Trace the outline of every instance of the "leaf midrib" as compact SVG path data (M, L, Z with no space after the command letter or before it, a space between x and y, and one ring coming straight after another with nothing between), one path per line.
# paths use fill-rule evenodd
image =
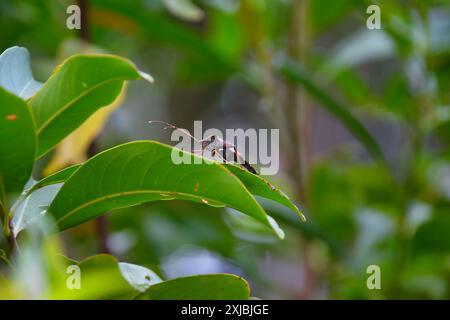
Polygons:
M83 94L78 95L64 105L56 112L45 121L36 131L38 135L47 127L48 127L51 122L58 117L64 112L72 105L76 103L84 97L101 86L107 83L112 81L121 79L125 80L123 76L117 76L100 82L94 85L82 93Z
M153 191L145 190L136 190L132 191L127 191L110 194L109 195L97 198L85 203L82 205L77 207L57 220L56 225L67 219L74 214L79 211L85 208L105 200L113 199L118 197L131 195L148 194L165 194L182 196L186 196L201 200L203 199L207 201L209 200L212 201L217 202L218 200L206 197L194 195L193 194L175 191L161 190L151 190Z

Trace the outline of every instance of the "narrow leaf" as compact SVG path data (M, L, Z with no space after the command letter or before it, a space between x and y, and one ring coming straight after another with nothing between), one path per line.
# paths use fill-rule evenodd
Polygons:
M294 83L303 86L307 92L319 102L321 107L325 108L330 113L336 117L353 135L366 149L374 159L384 161L384 156L379 146L372 136L356 118L350 113L349 108L336 100L330 95L324 89L320 87L309 73L292 60L288 60L281 64L279 69L282 75Z

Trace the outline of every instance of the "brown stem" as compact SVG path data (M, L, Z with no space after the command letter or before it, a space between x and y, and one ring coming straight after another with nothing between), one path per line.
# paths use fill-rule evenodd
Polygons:
M294 177L297 191L297 196L304 206L309 207L309 176L311 168L312 152L312 135L313 105L310 98L306 95L305 91L290 83L287 83L286 98L286 117L287 127L292 138L293 145L291 149L290 160L290 168L291 176ZM288 52L290 57L296 60L300 60L303 64L307 64L307 50L310 46L311 41L310 36L310 31L308 27L308 0L299 0L293 2ZM298 293L297 297L304 299L312 298L314 294L316 279L315 270L311 267L310 246L311 245L307 239L303 239L303 265L302 270L304 274L303 292Z
M308 200L309 171L310 173L312 147L311 143L312 119L312 110L313 106L309 97L305 94L304 90L293 84L287 83L287 108L286 112L287 126L290 134L293 140L290 169L296 181L299 199L307 206ZM289 45L288 52L291 58L298 60L307 65L307 55L306 51L310 44L310 32L308 26L307 14L308 10L308 0L300 0L293 3L291 26L289 34Z
M8 224L8 234L7 238L10 248L10 254L13 254L11 253L16 252L20 254L20 249L17 242L16 238L13 233L13 228L12 221L13 220L9 219Z
M99 252L102 253L110 254L111 252L107 241L108 237L109 229L108 225L109 225L107 216L106 215L102 215L97 218L96 217L95 223L98 239Z
M15 251L20 252L17 242L12 230L13 230L12 225L12 221L9 216L9 212L1 205L0 206L0 217L2 218L3 224L3 232L9 246L9 255L10 255Z
M80 8L81 14L81 28L79 31L79 37L87 42L91 41L90 40L90 34L89 13L89 1L87 0L78 0L78 4Z

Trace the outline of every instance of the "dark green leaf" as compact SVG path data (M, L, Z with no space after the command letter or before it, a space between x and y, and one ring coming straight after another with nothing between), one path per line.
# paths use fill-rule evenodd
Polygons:
M34 123L28 107L25 102L13 94L8 92L4 89L0 87L0 197L0 202L5 202L6 195L10 193L20 193L23 189L31 174L34 162L36 150L36 136Z

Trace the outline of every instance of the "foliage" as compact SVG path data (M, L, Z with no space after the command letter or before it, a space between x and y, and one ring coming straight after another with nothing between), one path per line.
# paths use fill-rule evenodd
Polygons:
M64 27L66 1L43 1L7 0L0 3L1 50L21 44L32 51L34 78L31 74L27 50L6 51L0 60L0 162L2 206L17 212L15 232L20 247L27 253L27 241L42 210L24 210L32 206L45 210L56 197L46 216L58 219L70 210L77 213L62 228L74 227L58 234L79 262L98 252L102 237L98 221L81 223L111 210L107 239L119 260L144 265L164 279L179 278L181 282L195 280L199 273L231 272L245 277L252 285L252 295L263 298L396 298L449 299L449 199L450 57L448 0L416 1L235 0L149 1L89 0L90 42L73 45L79 34ZM212 207L191 194L196 185L188 178L183 185L183 195L174 194L174 183L163 184L160 171L153 181L166 188L159 194L114 199L100 203L90 214L76 209L99 197L140 188L156 191L151 183L135 179L144 169L107 159L117 156L141 163L163 163L171 147L150 141L126 142L154 137L159 141L168 141L160 129L144 128L143 121L164 118L186 128L197 118L214 127L280 128L281 172L270 180L291 195L290 199L262 178L228 165L215 164L201 179L219 189L221 177L241 191L237 196L224 186L220 194L210 195ZM128 57L156 76L152 87L141 81L130 81L123 107L114 113L95 139L89 161L79 163L70 156L69 167L48 176L42 173L59 142L106 104L115 103L124 81L140 79L142 75L130 60L108 55L86 55L94 47ZM8 267L11 262L6 239L0 239L0 261L7 260L0 270L0 296L20 284ZM366 29L366 8L374 3L381 7L382 30ZM382 290L368 290L366 268L373 263L381 267ZM246 284L232 275L210 279L226 285L238 284L229 291L247 298ZM67 59L64 48L71 46L84 55L72 55L43 85L39 80L47 79L55 62ZM140 146L163 156L159 161L128 150ZM277 229L269 217L277 219L286 234L283 244L276 238ZM122 183L118 175L100 175L110 161L112 171L124 172ZM108 255L112 271L111 278L119 275L116 259ZM83 132L92 139L99 131L95 123ZM301 203L308 222L302 223L295 203ZM169 171L175 175L190 171L185 166ZM171 280L149 286L156 290L170 284ZM71 82L74 65L82 71ZM127 291L137 293L125 282L119 281ZM141 298L155 298L149 293L138 293ZM39 181L27 181L32 172ZM96 189L94 181L109 188ZM57 83L72 83L63 89ZM108 296L94 292L89 297ZM118 287L114 297L122 297ZM11 83L10 77L21 75Z
M190 164L174 164L171 157L174 148L152 141L139 141L120 145L98 154L83 164L66 168L37 182L32 179L28 182L35 159L41 157L98 109L111 103L120 92L124 81L141 78L151 80L150 76L140 71L130 62L119 57L110 55L74 55L57 67L49 79L24 102L19 95L28 84L31 75L15 80L12 72L1 77L6 89L0 89L0 103L2 107L2 127L0 139L9 143L2 144L2 159L0 169L4 234L12 244L11 250L17 250L16 238L22 230L32 227L44 217L50 217L45 233L68 229L115 209L124 208L151 201L180 199L202 203L214 207L227 206L239 210L271 228L281 239L284 233L251 194L252 190L257 194L275 200L299 213L297 207L283 194L261 178L252 179L237 171L234 165L227 165L202 158L193 154L186 154L191 160ZM196 298L207 297L212 298L247 299L249 295L247 283L240 278L224 274L177 279L152 287L156 282L150 281L137 298L164 299ZM96 298L137 296L132 288L136 279L148 277L144 274L130 275L138 266L119 264L110 256L96 256L77 264L83 274L83 298ZM9 48L0 58L1 70L8 70L17 65L13 52L26 53L24 48ZM64 292L63 285L56 283L57 288L50 293L51 297L72 296ZM100 274L105 283L100 294L97 288ZM29 63L22 60L22 54L16 54L21 63ZM27 64L24 73L32 72ZM209 283L211 292L204 290ZM180 287L185 288L185 292L179 293ZM15 82L13 87L8 81ZM2 59L6 54L9 59Z

